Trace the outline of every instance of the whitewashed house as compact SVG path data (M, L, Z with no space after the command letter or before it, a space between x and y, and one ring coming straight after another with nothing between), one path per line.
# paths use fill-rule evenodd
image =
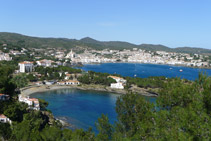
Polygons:
M110 78L114 79L117 83L121 82L122 83L126 83L126 80L120 77L114 76L107 76Z
M36 61L36 62L38 66L49 67L51 66L54 61L50 60L42 59L44 60Z
M28 72L32 72L33 70L33 66L34 68L33 62L27 61L23 61L25 62L20 62L19 65L19 72L23 73Z
M5 101L5 100L9 100L10 96L9 98L9 95L4 94L0 94L0 100Z
M111 86L109 87L116 89L124 89L124 87L122 83L118 82L119 83L111 83Z
M61 81L56 83L59 85L66 85L66 82L65 81Z
M19 95L19 102L23 102L28 104L29 108L35 110L40 110L39 100L35 98L23 97L25 96Z
M66 85L79 85L81 83L79 81L75 80L68 80L67 82L66 80Z
M75 80L70 80L66 81L62 81L56 83L59 85L79 85L81 83L79 81Z
M0 122L3 123L7 123L11 124L13 122L11 120L4 115L2 114L0 114Z

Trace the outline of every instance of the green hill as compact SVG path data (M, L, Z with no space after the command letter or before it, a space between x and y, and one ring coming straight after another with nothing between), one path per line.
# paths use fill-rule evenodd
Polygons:
M141 49L152 51L166 51L171 52L192 53L211 53L211 49L196 48L186 47L174 48L170 48L166 46L162 45L144 44L138 45L126 42L116 41L98 41L89 37L84 38L80 40L63 38L44 38L27 36L15 33L1 32L0 33L0 44L6 43L6 44L14 46L18 46L28 48L49 48L47 47L54 48L64 48L68 49L77 47L79 46L85 48L89 48L96 49L100 50L108 48L109 49L115 49L119 50L136 48Z

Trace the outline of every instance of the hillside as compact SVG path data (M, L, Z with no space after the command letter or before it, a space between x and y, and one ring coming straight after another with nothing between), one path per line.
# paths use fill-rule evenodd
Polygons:
M56 48L66 48L68 49L73 48L79 46L85 48L89 48L96 49L100 50L108 48L109 49L119 49L117 50L128 49L137 48L152 51L165 51L171 52L192 53L211 53L211 49L196 48L186 47L174 48L170 48L166 46L162 45L144 44L138 45L126 42L116 41L98 41L89 37L83 38L79 40L74 39L60 38L44 38L27 36L15 33L1 32L0 33L0 44L6 43L6 44L14 46L17 46L29 48L49 48L47 47Z

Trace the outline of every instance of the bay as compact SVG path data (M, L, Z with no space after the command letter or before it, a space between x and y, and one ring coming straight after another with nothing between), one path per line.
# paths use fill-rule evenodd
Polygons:
M81 129L88 130L90 126L94 130L92 131L97 132L97 130L95 126L95 123L102 113L108 116L111 124L112 123L113 124L116 120L115 104L118 96L121 96L118 94L114 94L105 92L93 91L87 91L75 89L58 89L60 90L56 90L45 92L41 92L31 95L31 97L35 97L38 98L43 99L48 102L49 102L49 104L47 108L52 111L54 116L58 118L65 118L66 121L71 124L70 128L74 130L74 129L78 129L83 128Z
M194 80L198 78L198 74L201 72L207 72L205 73L209 76L211 76L211 69L192 68L188 67L178 66L165 65L155 64L145 64L127 63L104 63L100 64L86 64L82 67L79 67L82 69L86 71L91 71L108 73L113 74L119 74L123 76L127 76L134 77L135 74L137 78L138 77L145 78L152 76L163 76L171 78L172 77L177 77L184 78L190 80Z

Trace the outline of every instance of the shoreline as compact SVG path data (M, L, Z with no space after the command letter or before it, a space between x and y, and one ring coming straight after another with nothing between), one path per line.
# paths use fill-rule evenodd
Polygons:
M121 62L108 62L94 63L85 63L82 65L95 64L99 64L114 63L121 63L136 64L146 64L161 65L165 65L179 67L184 67L196 69L206 69L210 70L211 68L211 67L204 67L190 66L177 64L173 65L174 64L169 64L155 63L148 63L134 62L123 62L119 61Z
M71 89L88 90L99 91L103 92L107 92L117 94L124 94L128 93L128 91L124 89L123 90L119 89L111 89L110 87L101 85L84 85L86 84L80 85L59 85L55 84L53 85L31 85L27 87L22 88L20 94L23 96L29 96L35 93L41 92L45 92L54 90L65 89ZM144 96L151 97L157 97L157 94L150 92L146 89L140 88L139 89L131 90L130 91Z

